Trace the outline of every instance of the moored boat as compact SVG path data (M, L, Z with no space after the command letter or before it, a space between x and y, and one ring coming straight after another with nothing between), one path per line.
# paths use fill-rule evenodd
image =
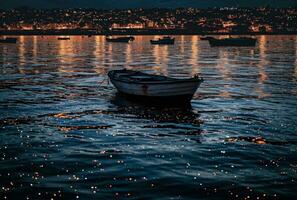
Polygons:
M134 40L135 38L132 36L128 36L126 37L106 37L106 41L109 42L118 42L127 43Z
M218 46L255 46L257 39L253 38L244 37L241 37L237 38L232 38L216 39L214 38L208 39L209 43L211 47Z
M208 36L204 37L200 37L200 40L207 40L214 39L214 37Z
M16 43L17 42L17 38L7 37L3 39L0 39L0 43Z
M130 40L130 41L134 41L135 39L135 37L134 36L129 36Z
M154 75L145 73L138 71L128 70L125 69L121 70L113 70L108 72L108 76L111 82L116 88L119 92L135 99L147 101L151 101L151 100L160 102L161 101L168 103L183 103L190 102L193 96L197 89L203 81L203 79L197 75L191 78L183 79L173 78L165 76L159 75Z
M175 38L172 38L168 36L162 38L158 38L157 40L150 40L150 43L155 45L159 44L160 45L173 45L175 41Z
M70 40L70 37L58 37L58 40Z

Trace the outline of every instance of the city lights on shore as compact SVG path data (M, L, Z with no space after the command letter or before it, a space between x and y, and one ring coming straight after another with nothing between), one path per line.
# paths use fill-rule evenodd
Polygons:
M51 30L92 30L100 33L109 30L119 31L136 30L140 31L145 30L186 30L190 32L225 33L239 32L246 33L276 33L281 32L292 33L297 32L296 24L297 16L297 9L293 8L284 8L280 9L272 8L220 8L206 9L181 8L177 9L146 9L106 10L84 9L50 9L46 10L26 9L0 10L0 31L28 31Z

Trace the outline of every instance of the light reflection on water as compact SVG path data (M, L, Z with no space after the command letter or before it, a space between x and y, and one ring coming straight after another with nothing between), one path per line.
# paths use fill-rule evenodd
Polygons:
M296 40L297 42L297 36L295 36L295 77L297 81L297 45Z
M259 36L256 48L238 48L234 47L210 48L207 41L200 41L198 36L176 36L176 45L160 46L150 45L149 40L160 36L139 36L130 44L106 43L104 36L71 36L71 40L57 40L57 36L19 36L17 45L0 45L0 144L0 198L16 199L20 195L34 199L73 199L77 196L82 199L101 198L192 199L202 198L211 199L234 199L238 198L283 199L295 196L296 177L297 87L297 36ZM177 77L188 77L200 72L205 80L195 95L190 107L180 108L172 108L145 105L123 99L107 81L106 74L110 69L118 69L124 67Z

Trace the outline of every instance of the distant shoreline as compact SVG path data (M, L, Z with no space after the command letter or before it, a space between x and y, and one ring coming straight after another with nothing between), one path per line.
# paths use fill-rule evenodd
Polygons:
M256 32L258 33L252 32L233 32L225 33L201 32L186 30L158 30L154 29L152 30L122 30L103 32L97 32L93 30L46 30L48 31L41 30L35 31L37 30L0 30L0 35L87 35L140 35L297 35L297 32L289 32L285 31L281 32Z

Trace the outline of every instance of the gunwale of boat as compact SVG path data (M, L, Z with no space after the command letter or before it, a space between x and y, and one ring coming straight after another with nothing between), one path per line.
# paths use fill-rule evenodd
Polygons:
M129 70L114 70L107 73L110 78L120 82L132 84L175 84L179 83L196 82L201 82L204 80L200 77L194 78L196 77L184 79L168 77L167 76L150 74L145 73L137 71ZM119 73L121 72L124 74L117 77L115 73Z

